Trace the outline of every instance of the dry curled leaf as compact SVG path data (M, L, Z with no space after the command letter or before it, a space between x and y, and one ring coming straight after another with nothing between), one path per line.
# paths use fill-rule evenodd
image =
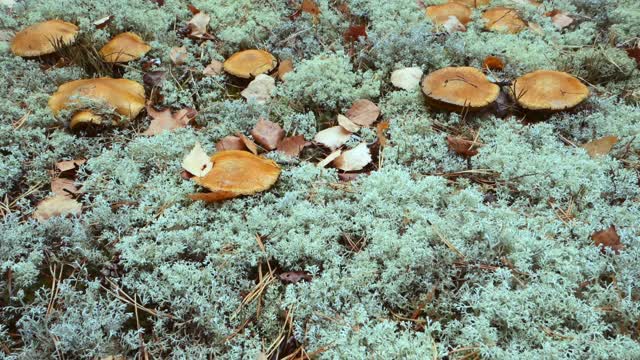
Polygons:
M182 46L183 47L174 47L170 50L170 54L169 55L172 62L176 65L181 65L185 63L188 57L188 53L186 47Z
M288 137L283 139L278 145L277 150L285 154L290 157L298 157L303 149L311 143L306 141L303 135L298 135L296 136Z
M72 160L68 160L57 162L55 166L60 172L64 172L78 169L78 168L88 160L85 159L76 159Z
M229 135L225 137L216 143L216 151L231 150L248 150L241 138L234 136Z
M477 155L478 153L477 147L481 146L481 144L476 143L473 141L458 137L447 136L446 140L450 148L459 155L470 157Z
M617 254L624 248L624 245L620 242L620 238L618 234L614 225L612 225L607 229L595 232L591 237L595 245L600 247L604 253L606 248L610 248L612 250Z
M114 16L112 15L110 15L97 20L93 22L93 25L98 29L102 29L109 25L114 18Z
M575 21L566 13L556 9L546 13L545 12L545 16L551 17L551 21L558 30L561 30L571 25Z
M219 75L223 73L223 62L216 60L212 60L210 64L206 66L204 70L203 71L203 75L208 76L212 76Z
M265 149L270 151L275 150L282 139L284 138L285 134L284 130L277 124L261 117L251 131L251 134L257 143Z
M323 168L340 156L342 152L342 150L338 149L329 154L326 158L319 162L316 166L319 168Z
M380 114L380 110L378 106L374 103L369 100L365 99L361 99L354 102L349 110L345 114L350 120L356 124L363 126L369 126L374 123Z
M176 129L185 127L194 119L197 114L196 109L188 108L182 109L174 113L172 113L170 109L165 109L161 111L156 110L151 106L147 105L147 112L152 119L149 128L141 134L150 136L160 134L165 131L171 131Z
M391 77L391 83L396 87L405 90L413 90L419 87L420 80L423 76L423 72L420 67L410 67L398 69L392 72Z
M619 141L618 137L614 136L607 136L600 138L581 145L581 147L585 149L589 156L593 158L605 155L609 153L612 149L614 145Z
M344 171L357 171L362 169L370 163L371 163L372 159L370 151L366 143L362 143L349 150L342 152L342 154L333 161L333 165L337 168Z
M207 39L211 39L212 37L207 31L208 25L210 21L210 15L200 11L201 12L196 13L188 23L187 26L189 30L189 36L193 38Z
M293 271L291 272L286 272L279 275L278 276L279 279L284 283L296 283L302 280L307 281L311 281L313 277L310 273L303 271Z
M255 155L259 154L258 153L258 149L256 143L254 142L246 136L240 133L237 133L236 136L239 137L249 151Z
M51 191L56 195L64 196L69 197L73 197L73 195L78 195L79 191L75 184L75 180L66 178L60 178L58 177L51 180Z
M55 195L40 202L36 207L36 209L32 216L39 221L44 221L50 218L58 216L77 215L81 214L82 207L79 202L66 195Z
M349 139L351 137L352 133L348 131L341 126L335 126L323 130L317 133L314 138L314 141L322 145L327 147L332 150L334 150L345 144Z
M183 169L195 176L200 177L204 176L212 170L213 164L211 160L204 150L199 142L196 142L193 149L183 158L182 165Z
M275 88L275 80L270 76L263 74L258 74L241 93L242 96L249 101L254 101L258 103L264 103L271 98L271 95Z
M360 130L360 126L351 121L350 119L343 115L339 114L337 117L337 120L338 124L346 130L350 132L354 133Z

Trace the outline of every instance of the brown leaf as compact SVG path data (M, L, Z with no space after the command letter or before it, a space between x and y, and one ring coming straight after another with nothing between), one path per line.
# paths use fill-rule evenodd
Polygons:
M385 134L385 131L389 129L389 121L385 120L379 123L376 127L377 136L380 144L383 147L387 145L388 141L388 139Z
M356 124L363 126L369 126L374 123L380 114L380 110L378 106L369 100L365 99L361 99L354 102L349 110L345 114L350 120Z
M114 18L114 16L112 15L110 15L97 20L93 22L93 25L98 29L102 29L109 25Z
M575 21L568 14L556 9L546 13L544 15L552 18L552 22L557 29L561 30L571 25Z
M186 47L182 46L183 47L174 47L170 50L170 54L169 55L172 62L176 65L181 65L185 63L188 57L188 53Z
M293 71L293 63L291 59L287 59L280 62L278 67L277 74L279 80L284 81L284 75L289 72Z
M286 272L279 275L278 276L278 277L282 282L287 283L296 283L302 280L307 281L311 281L313 277L310 273L303 271L295 271L291 272Z
M32 215L37 221L43 221L56 216L79 215L81 214L82 208L81 204L76 200L64 195L55 195L40 202L37 206L35 211Z
M346 130L353 133L357 132L360 130L360 126L356 124L348 118L345 116L340 114L337 116L337 120L338 124Z
M581 145L581 147L585 149L589 156L593 158L605 155L609 153L612 149L614 145L618 142L618 137L614 136L607 136L600 138Z
M323 168L340 156L342 154L342 150L338 149L329 154L326 158L319 162L316 166L319 168Z
M213 39L212 35L207 32L207 28L210 21L210 17L207 13L201 12L197 12L193 17L187 24L189 31L189 36L193 38L208 39Z
M366 24L362 25L351 25L348 30L344 33L344 37L345 41L352 42L358 41L359 37L367 38L366 28Z
M158 71L154 71L146 72L143 76L143 80L144 84L151 87L156 86L158 86L165 79L165 75L166 75L165 71L159 70Z
M204 70L203 71L203 75L208 76L212 76L219 75L223 73L223 62L216 60L212 60L210 64L206 66Z
M477 155L478 153L477 147L481 145L473 142L473 141L458 137L447 136L447 142L450 148L459 155L470 157Z
M337 168L344 171L357 171L362 169L369 164L372 160L370 151L366 143L362 143L349 150L342 152L342 154L333 161L333 165Z
M636 62L639 69L640 67L640 47L636 46L638 47L630 48L626 49L626 51L629 57L633 58Z
M280 142L284 137L285 133L283 129L277 124L261 117L251 131L251 134L257 143L267 150L275 150Z
M257 145L253 141L243 134L237 132L236 136L240 138L248 150L255 155L259 154L258 153Z
M148 105L146 106L147 112L152 119L152 120L148 129L141 134L146 135L158 135L165 131L171 131L176 129L185 127L194 119L198 112L191 108L182 109L172 114L171 110L167 109L160 111L155 110L152 106Z
M302 12L305 12L317 18L320 15L321 11L319 7L315 1L313 0L303 0L300 8Z
M190 12L194 15L198 14L200 11L200 10L191 4L188 4L188 8Z
M88 160L85 159L75 159L73 160L69 160L57 162L55 166L60 172L64 172L78 169L78 168Z
M298 157L303 148L311 144L307 140L306 142L303 135L298 135L296 136L288 137L283 139L278 145L277 150L285 154L290 157Z
M225 137L216 143L216 151L231 150L248 150L244 143L240 137L230 135Z
M51 184L51 191L56 195L71 197L79 193L78 189L75 185L75 181L71 179L57 177L57 178L52 179Z
M611 225L608 229L595 232L591 237L595 245L601 247L602 252L605 252L605 248L609 248L613 250L617 255L625 246L621 244L619 235L618 235L614 225Z

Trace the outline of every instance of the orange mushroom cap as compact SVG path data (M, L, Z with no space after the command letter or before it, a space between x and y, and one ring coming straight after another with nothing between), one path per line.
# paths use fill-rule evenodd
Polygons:
M86 79L72 81L61 85L58 89L49 99L48 105L56 116L63 109L72 108L80 104L80 98L87 98L102 102L114 108L116 112L129 118L135 118L145 106L145 96L144 89L142 85L134 81L126 79L116 79L105 77L104 78ZM77 113L76 120L80 122L95 121L97 116L88 111L82 111Z
M462 4L463 4L469 7L476 8L480 6L488 5L491 1L492 0L449 0L450 3L456 2Z
M581 81L569 74L564 72L547 70L539 70L524 75L518 78L513 82L512 91L518 103L524 108L531 110L536 110L557 111L571 108L577 105L586 99L589 95L589 89Z
M276 58L270 53L263 50L252 49L238 52L235 53L224 62L223 69L230 74L241 78L250 79L260 74L267 73L274 69L277 64Z
M278 165L274 161L258 156L246 151L238 150L228 150L215 153L210 159L213 163L212 169L202 177L193 177L194 181L198 184L209 189L212 193L194 194L190 197L197 200L218 201L241 195L249 195L269 189L277 180L281 171Z
M459 110L465 108L472 111L480 110L495 101L499 95L500 89L498 85L491 83L481 71L472 67L447 67L433 72L427 75L422 82L422 90L430 104L435 107L447 110Z
M17 33L14 37L11 43L11 51L16 55L24 57L30 57L44 55L54 53L60 45L68 45L74 42L79 30L77 26L71 23L60 20L48 20L30 26Z
M430 6L426 8L426 15L438 26L442 26L448 21L450 16L454 16L465 26L471 19L472 10L467 6L461 3L455 2L445 3L445 4Z
M526 24L520 17L516 9L501 7L494 7L483 12L482 17L486 21L485 28L488 30L496 32L514 34L519 32L525 28Z
M99 53L104 60L109 63L127 62L133 60L138 59L145 55L151 48L139 35L131 32L126 32L117 35L113 38L100 49Z

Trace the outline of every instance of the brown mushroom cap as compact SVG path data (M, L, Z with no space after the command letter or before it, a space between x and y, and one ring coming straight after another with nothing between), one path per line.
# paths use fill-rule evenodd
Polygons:
M30 57L44 55L54 53L57 47L64 45L68 45L74 42L79 30L77 26L71 23L60 20L49 20L29 26L16 34L11 43L11 51L16 55L24 57Z
M433 72L427 75L422 82L422 90L430 104L437 108L456 111L465 108L472 111L480 110L495 101L499 95L500 89L498 85L491 83L481 71L472 67L447 67Z
M276 58L268 52L263 50L252 49L238 52L235 53L224 62L223 67L226 72L239 78L250 79L260 74L267 73L274 69L277 64Z
M126 79L101 78L77 80L66 83L60 86L56 92L50 97L48 104L56 116L61 110L78 106L81 98L88 98L105 103L114 108L117 113L130 118L136 117L145 105L145 95L143 86L137 82ZM79 111L74 117L77 121L84 122L90 121L95 122L98 117L90 112L84 111Z
M524 75L515 80L512 86L512 90L517 102L524 108L531 110L535 110L558 111L574 107L586 99L589 95L589 89L581 81L569 74L564 72L545 70L539 70Z
M525 28L526 24L520 17L516 9L501 7L494 7L483 12L482 17L486 22L485 29L496 32L514 34L519 32Z
M139 35L131 32L126 32L117 35L113 38L100 49L99 53L104 60L109 63L127 62L133 60L138 59L145 55L151 48Z
M471 16L472 10L467 6L463 4L456 2L445 3L445 4L430 6L426 8L426 14L432 21L437 26L441 26L448 21L450 16L455 16L464 26L471 20Z
M193 178L196 183L211 190L214 194L208 197L191 197L197 199L213 201L221 200L241 195L248 195L269 189L277 180L280 173L280 169L274 161L258 156L246 151L238 150L227 150L215 153L210 159L213 163L213 167L207 174L202 177L195 177Z
M449 0L450 3L456 2L462 4L463 4L469 7L476 8L480 6L484 6L489 4L492 0Z

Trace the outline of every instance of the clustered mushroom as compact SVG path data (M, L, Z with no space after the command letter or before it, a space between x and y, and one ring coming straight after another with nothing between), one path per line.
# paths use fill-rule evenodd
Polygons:
M438 5L428 6L425 11L428 18L438 27L443 27L448 31L465 31L467 24L471 21L472 9L490 4L490 0L451 0L447 3ZM526 27L526 24L519 15L516 9L504 7L496 7L485 10L482 15L483 20L485 21L484 28L489 31L512 34L518 33ZM459 26L454 26L457 22Z

